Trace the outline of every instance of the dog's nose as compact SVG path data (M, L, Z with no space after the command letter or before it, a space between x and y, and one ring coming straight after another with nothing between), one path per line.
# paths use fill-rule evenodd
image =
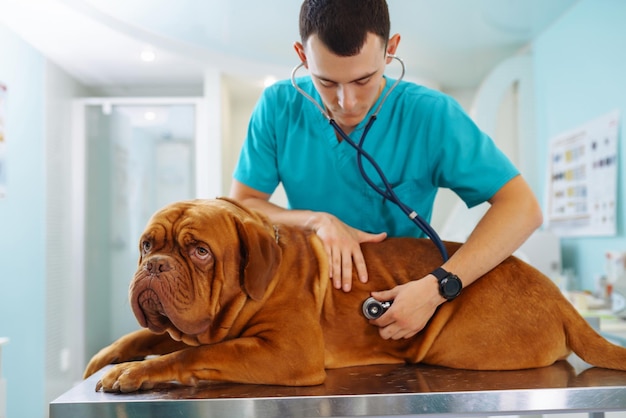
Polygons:
M146 263L146 267L147 271L151 274L159 274L165 272L170 271L172 268L168 261L162 258L153 258Z

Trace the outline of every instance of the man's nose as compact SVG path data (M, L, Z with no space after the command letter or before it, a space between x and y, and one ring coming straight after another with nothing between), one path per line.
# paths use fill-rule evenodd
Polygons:
M348 112L354 109L357 103L356 96L356 92L355 88L349 85L340 85L337 91L338 99L338 104L343 110Z

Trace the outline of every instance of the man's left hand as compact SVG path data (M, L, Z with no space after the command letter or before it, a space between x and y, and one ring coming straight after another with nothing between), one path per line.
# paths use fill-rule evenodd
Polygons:
M437 307L446 300L439 293L437 280L434 276L429 275L422 279L409 282L386 291L372 292L371 296L380 301L394 300L392 306L379 318L370 321L371 324L380 327L379 333L382 338L398 340L404 338L411 338L424 328L434 313Z

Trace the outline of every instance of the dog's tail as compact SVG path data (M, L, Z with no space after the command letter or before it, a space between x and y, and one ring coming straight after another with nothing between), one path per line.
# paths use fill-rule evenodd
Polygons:
M626 348L618 345L613 344L607 340L594 330L591 326L576 310L570 303L564 303L561 308L564 320L564 325L568 343L571 349L583 360L593 366L626 371Z

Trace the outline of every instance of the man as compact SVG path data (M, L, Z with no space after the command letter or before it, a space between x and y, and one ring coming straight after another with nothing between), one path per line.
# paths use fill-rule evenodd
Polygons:
M308 227L315 231L323 242L329 258L333 286L349 292L353 267L361 281L367 281L367 271L359 243L383 241L387 236L421 236L421 231L392 203L378 196L359 175L355 150L334 131L320 111L285 81L266 89L251 118L248 132L234 176L230 196L266 214L273 222ZM430 219L437 188L452 188L470 207L488 200L492 205L466 242L441 268L457 275L465 287L493 268L517 249L542 222L541 210L530 188L511 163L475 125L454 100L442 94L408 82L401 82L388 96L363 145L381 167L401 199L426 219ZM398 48L400 35L391 36L388 10L384 0L305 0L300 11L300 41L294 44L296 52L311 76L299 78L298 85L322 105L339 126L357 143L371 114L394 82L382 74ZM381 338L410 338L422 329L440 304L447 300L440 292L438 279L430 273L424 279L372 294L378 300L395 300L384 316L370 322L380 328ZM283 183L291 209L280 208L268 201L279 181ZM374 171L365 164L368 173Z

